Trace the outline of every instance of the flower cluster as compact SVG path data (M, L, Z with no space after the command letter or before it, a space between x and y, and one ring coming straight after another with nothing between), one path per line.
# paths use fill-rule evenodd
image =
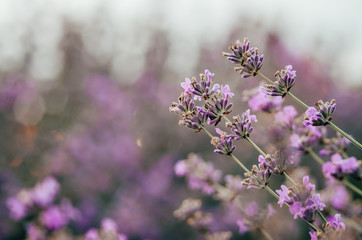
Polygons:
M292 65L287 65L284 69L275 73L275 78L278 80L273 83L275 84L265 84L265 86L264 90L268 95L285 97L289 90L294 86L295 82L296 75L296 71L292 70Z
M294 157L293 152L287 149L283 151L279 150L272 154L273 155L267 154L265 158L261 155L260 154L258 159L259 163L263 165L270 170L271 173L277 175L282 175L286 170L289 165L293 164Z
M334 99L332 99L331 102L324 102L320 100L316 103L315 102L315 107L310 107L306 112L306 114L305 121L303 122L305 126L310 126L308 125L317 126L324 126L328 124L332 119L332 115L334 112L336 108L336 104Z
M92 228L87 231L85 235L85 240L100 240L105 239L124 240L128 240L127 236L123 234L118 232L118 227L115 221L109 218L105 218L101 220L101 225L100 229Z
M330 138L323 137L323 149L318 153L322 156L328 156L332 155L336 153L345 153L347 150L348 146L350 143L350 142L347 138L343 137L340 133L337 133L336 137Z
M223 55L227 57L227 59L233 62L233 63L240 64L240 66L235 68L236 71L239 71L243 78L246 78L251 76L255 76L261 68L263 63L264 58L264 54L260 55L259 56L258 49L254 47L250 47L250 43L246 37L243 42L237 41L235 45L233 47L232 44L229 48L232 52L233 53L229 53L223 52Z
M268 185L270 177L271 177L272 173L265 162L261 163L257 165L259 166L253 165L250 173L244 173L245 178L242 183L243 185L247 186L248 189L252 188L261 189L265 188Z
M219 182L220 182L222 174L221 170L215 169L212 163L203 161L203 159L197 155L193 154L190 154L187 159L178 161L176 164L174 169L177 176L181 177L185 176L187 180L188 184L191 189L200 189L206 194L212 194L215 190L214 185Z
M249 108L247 111L243 112L241 116L239 115L233 117L233 121L231 124L231 129L235 134L236 135L235 139L237 140L241 138L245 138L250 136L250 133L252 133L254 129L252 126L252 122L257 122L257 119L255 115L251 115L250 112Z
M257 89L253 89L249 91L244 91L243 93L244 97L248 102L249 107L254 111L262 111L270 113L274 111L275 110L280 110L283 100L281 97L272 97L266 94L262 87L258 87Z
M358 160L354 157L350 157L345 159L343 159L341 155L337 153L331 156L331 161L326 162L322 167L323 172L326 178L331 179L335 178L341 180L348 174L357 178L361 179L362 177L362 161L356 161Z
M303 184L297 184L290 188L288 188L284 185L281 186L281 190L276 190L277 194L279 195L279 199L278 203L281 207L285 203L290 205L289 209L291 214L293 214L294 218L300 217L311 223L313 223L319 210L323 210L325 204L321 202L319 194L314 194L313 192L315 189L315 185L309 182L309 176L305 176L303 179Z

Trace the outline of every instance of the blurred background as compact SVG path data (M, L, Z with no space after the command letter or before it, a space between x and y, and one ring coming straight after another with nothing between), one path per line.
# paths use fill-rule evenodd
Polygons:
M182 90L180 83L187 77L197 76L207 68L215 74L215 81L229 85L234 93L235 113L249 108L242 100L241 92L259 85L259 79L241 79L221 53L237 40L246 37L265 54L263 73L272 77L276 71L291 63L298 75L294 93L310 106L320 99L327 101L335 97L337 105L334 121L346 131L353 133L356 139L362 139L361 121L362 117L362 18L360 1L257 1L195 1L137 0L131 1L113 0L60 0L44 1L0 0L0 206L0 239L25 239L30 222L37 223L37 213L27 214L26 218L18 219L10 214L8 200L23 189L30 189L47 177L53 176L60 184L55 202L67 199L77 211L79 217L62 229L67 235L81 236L90 228L99 226L102 218L112 218L117 224L119 230L131 239L198 239L195 231L184 223L174 218L172 214L184 198L201 194L187 188L184 181L175 177L173 167L176 161L185 158L190 151L200 153L226 173L235 172L233 163L213 154L208 138L178 125L178 117L167 110L171 102L176 101ZM266 143L263 132L266 128L261 122L255 127L256 139L260 144ZM240 146L245 162L256 157L256 153L248 146ZM361 155L352 145L351 154L361 160Z

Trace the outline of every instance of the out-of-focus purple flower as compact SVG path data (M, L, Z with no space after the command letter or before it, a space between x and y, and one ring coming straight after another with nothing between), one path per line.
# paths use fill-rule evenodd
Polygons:
M294 107L294 106L289 105L284 107L283 107L282 111L277 112L275 115L275 121L284 125L289 126L287 127L292 127L293 125L294 118L298 115L298 113Z
M348 146L350 143L350 141L342 135L341 134L337 132L337 133L336 137L330 138L325 137L321 140L323 140L323 149L318 153L322 156L328 156L332 155L336 153L342 153L347 151Z
M233 117L234 122L233 120L232 124L231 129L236 135L235 139L237 140L237 139L249 137L250 133L255 129L251 126L253 121L256 122L257 122L256 116L250 114L250 109L249 109L243 113L242 114L241 116L239 115Z
M27 239L32 240L45 240L45 231L35 225L31 223L29 224L28 224L26 228L27 232Z
M351 157L346 159L343 159L341 155L337 153L337 154L332 155L331 160L331 161L326 162L322 167L323 172L326 178L333 179L333 176L334 177L340 180L343 179L346 174L350 174L358 176L358 172L361 164L359 162L355 157Z
M17 220L21 219L26 216L28 208L27 208L26 204L17 197L12 197L8 199L7 198L6 204L8 208L10 213L10 217L15 220Z
M242 220L237 220L237 225L239 229L239 233L242 234L250 230L244 223Z
M191 189L200 189L206 194L211 194L215 192L214 184L220 182L222 174L221 170L215 169L211 162L206 162L201 158L197 155L191 153L186 160L181 160L182 167L186 177L188 185Z
M102 218L101 224L101 228L105 230L109 230L117 232L118 227L114 220L113 220L109 218L104 218L103 220Z
M43 222L44 226L51 230L55 230L63 227L67 225L69 220L68 216L57 206L51 206L42 213L40 217L42 222Z
M310 232L309 230L309 234L311 238L311 240L318 240L317 236L315 231L311 230Z
M52 203L54 199L60 188L59 184L55 178L50 176L51 177L47 177L42 181L44 182L39 183L33 188L32 193L32 198L34 202L35 203L40 206L44 207Z
M291 147L294 148L300 152L305 154L306 153L312 148L317 145L318 142L323 136L320 130L320 128L316 128L312 126L304 126L296 130L297 133L292 134L289 138Z
M346 227L345 225L341 220L341 215L339 214L334 214L336 215L328 219L328 221L331 225L331 226L336 228L338 230L343 229L344 231Z
M316 216L319 210L323 210L325 204L321 202L319 194L314 194L315 186L309 182L309 176L304 176L303 179L303 184L298 184L288 189L286 186L282 185L280 190L276 190L276 192L280 198L278 203L281 207L285 203L291 205L289 209L291 214L293 214L295 219L300 217L309 222L314 222Z
M293 86L295 83L296 73L297 72L292 70L292 66L291 65L287 65L284 69L275 73L275 78L276 76L277 81L274 82L274 84L265 84L265 88L268 95L285 97L286 95Z
M332 114L334 113L336 106L335 100L333 99L329 102L324 103L323 101L319 100L315 105L315 107L309 107L306 112L306 114L305 121L303 122L305 126L310 126L308 125L317 126L324 126L328 124L328 122L332 120Z
M93 228L91 229L90 229L86 232L85 236L85 240L100 240L99 238L99 234L97 229Z
M261 86L258 91L253 95L250 98L248 102L249 107L254 111L260 111L271 112L274 110L279 110L283 101L284 100L280 97L271 97L265 94L265 92Z
M258 213L259 209L259 208L258 204L254 201L253 201L249 203L245 206L245 210L244 210L247 215L250 216L254 216Z
M187 166L185 162L185 160L181 160L177 162L174 167L175 174L179 177L185 176L188 172Z

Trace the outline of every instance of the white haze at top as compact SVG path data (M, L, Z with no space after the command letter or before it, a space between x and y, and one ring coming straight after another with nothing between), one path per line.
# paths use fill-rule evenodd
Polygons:
M224 42L232 29L241 24L248 24L258 21L264 30L260 31L259 40L250 39L254 42L262 42L266 30L279 33L286 46L297 54L305 54L326 63L330 68L335 79L340 79L352 86L362 85L362 64L360 60L362 53L362 0L339 1L325 0L285 1L279 0L275 1L205 0L200 1L192 0L173 1L169 0L131 0L127 1L115 0L0 0L0 72L14 73L24 61L27 53L33 52L27 72L31 78L40 82L54 80L63 68L63 54L58 47L62 37L64 19L78 27L88 54L106 62L112 62L112 74L123 81L133 81L143 67L143 58L145 49L154 30L161 30L167 33L170 40L170 50L167 65L168 69L182 76L195 74L193 70L198 59L198 51L202 43L210 44Z

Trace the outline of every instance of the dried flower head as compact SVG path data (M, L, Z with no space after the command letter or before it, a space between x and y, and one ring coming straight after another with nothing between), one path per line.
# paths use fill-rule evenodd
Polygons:
M252 168L251 173L244 173L245 178L242 183L243 185L247 186L248 189L252 188L261 189L265 188L268 184L271 176L272 175L270 170L269 170L265 164L259 164L259 166L253 165Z
M286 149L281 151L279 150L275 152L271 155L267 154L265 158L261 155L260 155L258 159L260 163L264 165L270 170L272 174L278 175L282 175L285 171L289 165L293 164L294 154L293 156L292 151Z

